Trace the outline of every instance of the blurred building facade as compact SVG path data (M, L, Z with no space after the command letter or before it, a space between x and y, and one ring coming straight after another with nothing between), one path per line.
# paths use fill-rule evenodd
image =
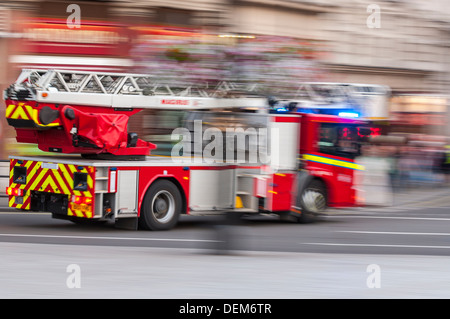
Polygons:
M88 49L96 47L95 55L82 51L81 41L72 46L85 61L100 61L105 64L99 70L126 69L134 63L123 49L137 39L128 37L129 30L120 29L120 25L170 27L170 32L189 31L231 35L289 37L304 41L319 53L315 58L326 75L322 80L333 82L350 82L388 85L397 99L393 101L392 111L394 117L408 124L408 119L431 113L419 126L427 126L425 133L450 135L450 115L448 98L450 83L450 60L449 56L450 36L450 10L446 4L447 0L422 1L418 0L338 0L191 0L187 1L163 0L64 1L50 0L19 0L14 1L3 1L0 5L0 86L2 90L15 79L18 71L12 67L35 67L36 63L45 66L44 55L52 57L49 64L57 62L58 55L56 49L70 40L61 39L56 43L48 37L66 35L71 38L73 33L62 33L58 30L46 35L46 31L37 24L23 28L18 21L25 22L31 18L65 19L72 13L67 10L69 4L79 4L82 21L93 21L93 25L106 23L101 32L86 34L88 38L93 34L102 42L103 46L92 43L82 43ZM22 53L20 45L12 45L26 37L37 40L40 36L44 45L34 43ZM150 34L147 29L143 29L144 35ZM433 125L438 117L440 125ZM61 62L60 66L69 66Z
M138 0L87 1L28 0L4 1L0 5L2 17L0 28L3 36L9 32L18 12L26 16L67 18L71 14L67 10L68 5L74 3L81 7L81 19L100 21L113 21L131 24L146 24L188 27L211 32L256 35L267 35L292 37L321 43L320 49L326 53L321 56L322 66L327 69L335 80L353 82L385 84L400 92L446 92L450 81L450 60L448 56L450 32L450 13L445 0L436 0L424 2L419 0L387 0L375 2L368 0L195 0L186 1ZM378 17L374 15L373 4L379 11Z

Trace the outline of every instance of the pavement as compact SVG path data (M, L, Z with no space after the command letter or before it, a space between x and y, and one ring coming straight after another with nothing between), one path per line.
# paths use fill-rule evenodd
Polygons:
M428 203L440 198L450 199L450 185L437 185L439 186L431 187L414 188L402 192L394 193L394 200L393 207L411 205L420 205L425 207Z
M412 187L392 192L392 200L389 204L379 205L364 205L359 207L329 208L327 214L346 213L375 212L396 212L400 211L405 212L412 211L418 209L424 209L434 207L448 207L450 210L450 184L437 184L432 186Z
M2 259L0 266L0 298L5 299L25 298L54 299L102 298L111 299L137 298L156 299L269 299L348 298L352 299L405 298L450 298L448 286L450 275L448 268L450 257L440 256L372 255L267 252L246 251L228 255L207 254L204 250L168 248L62 245L10 243L0 243L0 252Z
M0 242L0 255L2 259L0 266L0 299L82 299L87 298L132 299L265 299L269 304L271 299L345 298L349 299L424 298L450 298L450 273L448 269L450 257L446 256L348 254L253 251L232 251L225 255L213 250L199 249L48 244L9 242ZM449 187L436 188L414 189L395 194L393 207L408 207L412 205L429 205L437 200L450 197ZM0 210L3 211L6 201L1 201Z

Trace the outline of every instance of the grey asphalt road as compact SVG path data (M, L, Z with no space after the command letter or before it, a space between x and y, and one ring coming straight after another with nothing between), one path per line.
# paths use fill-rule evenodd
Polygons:
M215 225L209 217L183 218L177 228L167 232L127 231L116 229L110 224L94 226L81 226L65 221L51 219L49 214L28 214L9 212L0 212L0 298L266 298L450 298L450 210L444 200L437 207L429 208L420 206L346 211L324 217L318 223L301 225L282 222L270 216L246 219L241 225L229 228ZM231 234L230 250L225 250L222 241L226 233Z
M115 246L205 249L207 252L228 248L234 251L259 251L325 253L433 255L450 256L450 208L446 207L425 208L417 206L404 208L366 209L350 212L346 211L333 213L322 217L318 222L310 224L299 224L284 222L273 216L258 216L245 218L238 226L222 226L218 217L183 217L175 229L163 232L131 231L116 229L113 224L87 225L78 225L68 221L52 219L50 215L45 213L32 213L6 212L0 213L0 242L9 242L78 245Z

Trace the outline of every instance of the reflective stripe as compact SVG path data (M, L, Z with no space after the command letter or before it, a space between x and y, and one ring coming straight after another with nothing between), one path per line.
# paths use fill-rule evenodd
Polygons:
M43 127L47 127L60 126L59 119L57 119L51 123L47 124L48 125L41 124L38 118L38 110L29 105L22 102L17 103L19 104L9 104L6 109L5 114L6 118L13 119L31 120L37 125Z
M304 154L303 157L304 160L320 163L321 163L334 166L343 167L355 170L363 170L365 169L363 165L357 164L353 162L344 161L326 157L308 154Z
M44 162L34 161L25 161L19 166L16 160L12 160L10 170L10 186L26 190L22 204L15 202L15 196L10 196L9 201L9 206L11 207L29 210L31 202L31 191L38 191L57 194L65 194L69 196L74 195L94 198L94 187L95 170L84 167L80 168L76 165L68 164L59 164L57 169L46 168L42 166ZM73 190L74 177L74 172L87 173L87 184L88 186L86 191ZM13 182L13 173L16 166L27 167L27 177L26 184L18 184ZM88 211L84 210L74 210L70 204L66 215L88 218L92 218L94 215L92 209Z
M8 105L5 112L6 118L15 119L21 119L28 120L32 119L31 115L33 111L33 108L21 102L22 103L16 104L18 105L12 104Z

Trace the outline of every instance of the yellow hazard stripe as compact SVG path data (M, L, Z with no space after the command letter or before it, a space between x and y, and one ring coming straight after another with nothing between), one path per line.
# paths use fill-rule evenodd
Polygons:
M71 194L71 189L68 189L66 185L66 184L70 186L68 187L73 187L73 180L70 175L66 169L65 165L60 165L59 168L58 177L61 179L60 184L62 185L64 184L63 188L66 189L65 193L67 194Z
M40 123L38 117L38 110L29 105L25 105L24 103L19 103L18 105L12 104L8 105L6 109L5 114L6 118L17 119L31 120L37 125L43 127L49 127L60 126L59 121L50 123L46 125Z
M80 196L93 197L94 179L92 175L95 169L83 167L81 170L75 165L70 164L68 165L59 164L58 169L42 168L42 162L26 161L24 165L27 169L27 183L23 184L11 183L11 187L19 188L28 190L23 197L23 204L16 203L15 196L11 196L9 202L9 206L24 209L30 209L30 202L28 199L31 194L30 190L43 191L49 187L51 187L51 192L70 195L73 194ZM87 177L88 189L87 191L83 191L73 190L73 180L72 175L78 171L84 173L88 173ZM93 210L74 210L68 207L68 216L75 216L79 217L92 218L94 215ZM9 179L12 179L14 174L14 167L10 167ZM30 168L34 162L36 163L31 170ZM48 174L50 170L53 174Z
M11 116L12 111L15 109L15 105L13 104L9 104L11 105L8 105L5 111L5 114L6 118L10 118Z
M19 105L10 117L12 119L17 119L21 118L22 119L29 120L29 118L27 114L25 113L24 108L20 105Z
M360 165L353 162L351 162L340 160L335 159L322 156L313 155L309 154L306 154L302 156L304 160L315 162L334 166L343 167L355 170L363 170L365 169L363 165Z

